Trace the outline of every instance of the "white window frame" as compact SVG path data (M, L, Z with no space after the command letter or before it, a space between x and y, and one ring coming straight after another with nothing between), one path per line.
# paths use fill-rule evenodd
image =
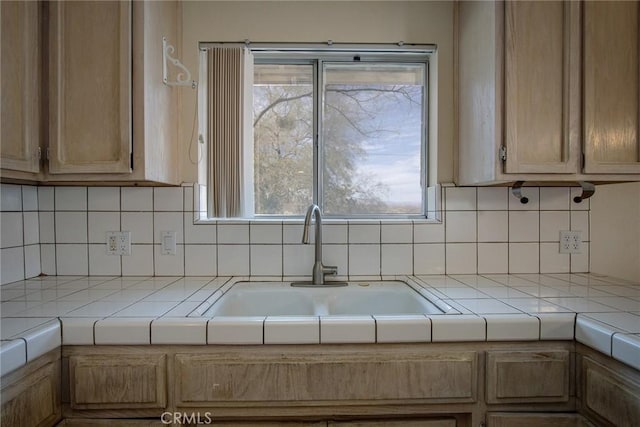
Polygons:
M260 63L274 63L307 64L314 63L314 102L316 111L322 103L322 62L354 62L354 56L359 56L359 62L419 63L424 64L425 70L424 83L421 155L422 183L422 213L418 215L394 214L348 215L324 215L328 218L346 220L369 219L381 220L394 219L432 219L435 208L430 202L434 198L429 195L430 176L436 176L429 166L436 163L428 161L434 147L430 137L429 125L433 123L429 113L432 102L432 87L435 83L430 74L429 66L431 57L436 50L434 45L405 45L393 44L386 45L354 44L299 44L243 43L255 59L249 64L250 70L245 69L245 85L253 88L253 65ZM245 122L245 135L249 136L243 140L244 158L244 198L247 203L243 217L235 220L283 220L300 218L304 215L277 215L257 214L253 213L253 143L252 119ZM313 195L314 203L322 203L322 179L320 167L322 151L319 147L320 129L317 110L314 115L314 160ZM198 94L198 117L202 118L206 117L206 87L200 83ZM245 90L246 118L251 118L252 90ZM200 81L206 74L206 54L201 49L200 62ZM198 176L199 183L206 183L207 164L203 166L199 167ZM201 43L201 47L227 45L241 46L237 43ZM200 119L199 124L199 132L202 136L206 120ZM204 143L202 158L206 159L207 144ZM208 217L214 220L218 218Z

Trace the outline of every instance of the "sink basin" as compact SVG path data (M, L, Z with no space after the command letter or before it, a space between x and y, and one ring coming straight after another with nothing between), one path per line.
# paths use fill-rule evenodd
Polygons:
M339 287L318 286L301 288L290 286L291 282L239 282L233 285L204 315L208 317L217 316L291 316L308 315L315 316L338 315L391 315L414 314L443 314L442 310L432 303L406 283L401 281L368 281L364 282L349 282L347 286Z
M227 316L254 316L287 315L314 315L314 305L308 294L300 289L291 288L288 283L278 283L238 282L228 291L209 309L206 315Z

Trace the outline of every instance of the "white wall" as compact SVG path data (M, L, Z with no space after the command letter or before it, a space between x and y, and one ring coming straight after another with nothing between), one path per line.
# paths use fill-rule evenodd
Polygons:
M628 183L624 184L601 185L596 187L596 192L591 200L591 250L590 263L592 272L604 274L636 281L640 283L640 183Z
M262 1L182 1L183 30L182 47L180 57L192 73L194 79L198 79L198 41L223 42L240 42L247 39L253 42L300 42L315 43L327 41L361 43L395 43L400 41L417 44L437 44L437 56L433 61L438 77L437 97L438 147L438 181L443 182L453 182L453 9L454 2L417 1ZM181 114L181 176L183 182L197 182L197 167L189 158L189 145L194 115L195 91L183 87Z

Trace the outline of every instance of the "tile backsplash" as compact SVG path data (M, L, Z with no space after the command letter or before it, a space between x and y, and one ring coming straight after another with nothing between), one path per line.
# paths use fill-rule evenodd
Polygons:
M190 185L179 187L55 187L2 184L2 284L39 275L164 275L305 276L310 275L314 252L313 245L301 245L302 220L218 221L194 224L194 187ZM580 189L567 187L524 187L523 192L530 202L522 205L506 187L442 187L442 222L410 220L371 221L367 220L331 221L323 222L324 264L339 266L339 277L417 274L553 273L589 271L589 200L576 204L572 199ZM130 256L106 255L105 231L131 231L132 250ZM582 230L583 250L581 254L559 254L559 230ZM164 255L161 250L161 235L163 231L176 231L176 255Z

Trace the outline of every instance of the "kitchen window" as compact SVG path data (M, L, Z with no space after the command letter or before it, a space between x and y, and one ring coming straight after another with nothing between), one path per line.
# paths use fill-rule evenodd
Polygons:
M254 49L245 58L242 99L243 105L244 133L242 139L241 169L238 201L243 207L231 215L220 215L215 206L210 211L210 217L233 216L257 218L302 216L311 203L318 204L327 218L422 218L426 216L428 60L430 54L423 49L414 50L350 49L275 49L262 47ZM209 165L211 173L222 168ZM219 180L212 179L209 186L215 186Z

